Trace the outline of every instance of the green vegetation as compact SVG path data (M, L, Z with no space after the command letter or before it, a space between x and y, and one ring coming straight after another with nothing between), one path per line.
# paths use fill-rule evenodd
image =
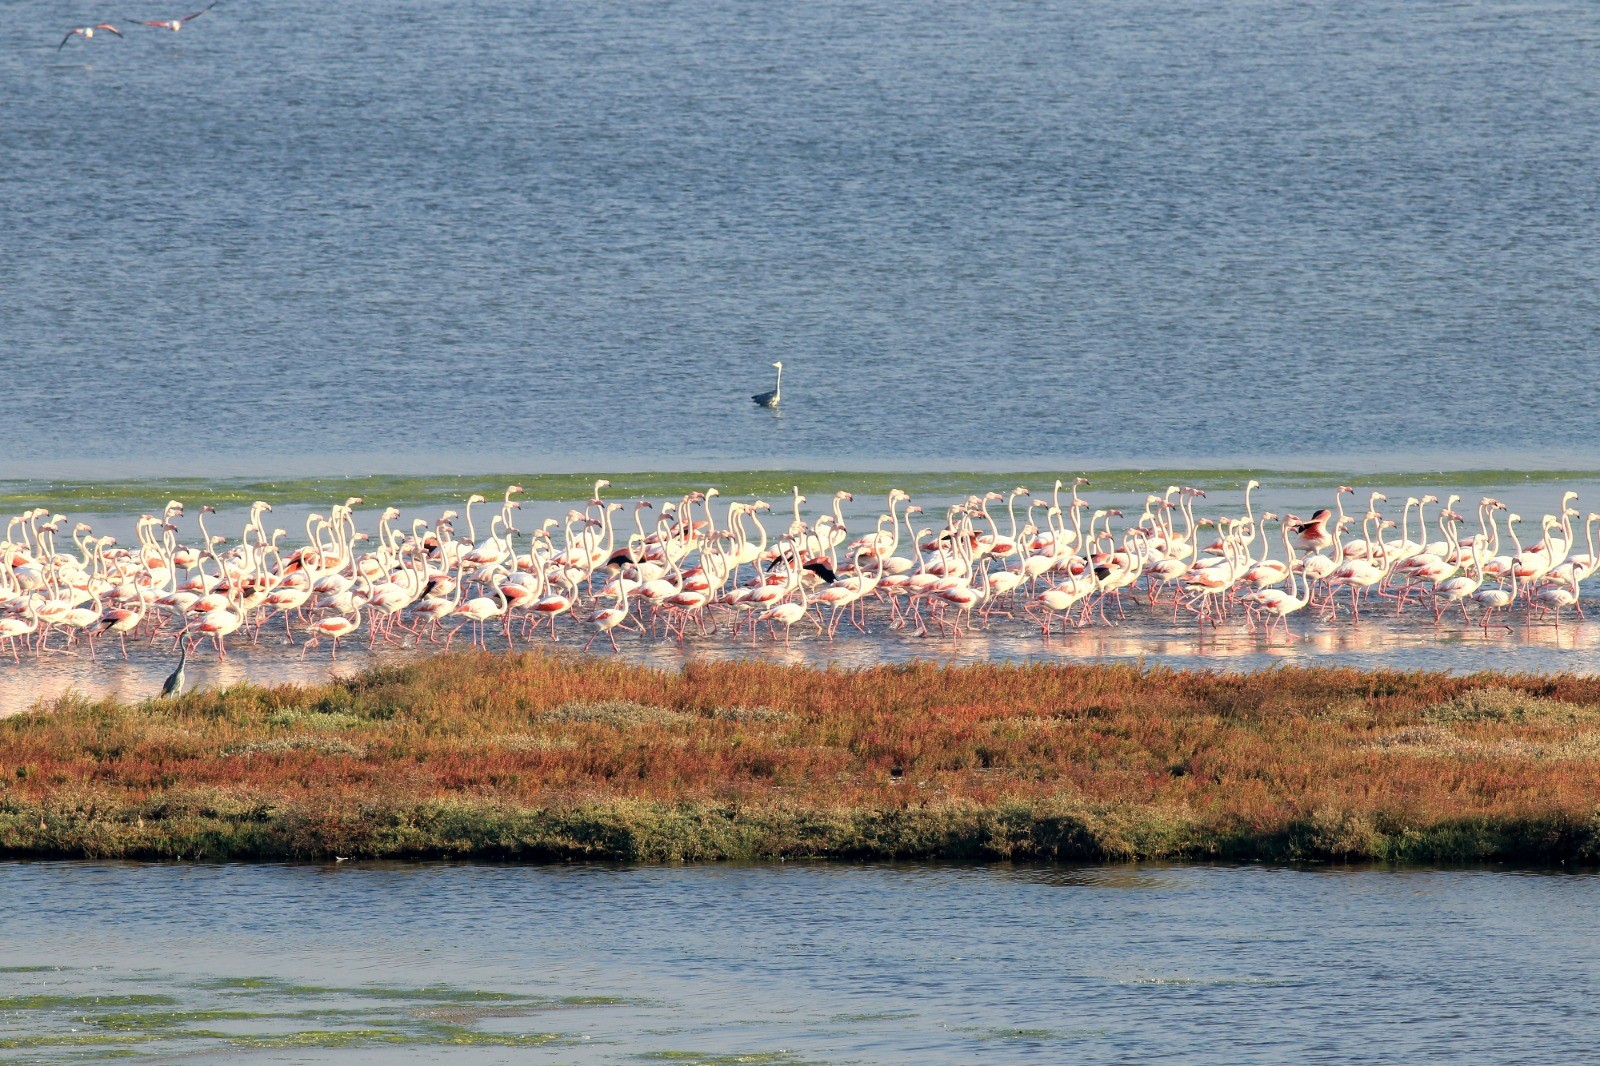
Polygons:
M1260 468L1130 468L1116 469L1040 471L871 472L844 470L772 470L558 474L514 473L422 476L396 475L287 479L247 479L186 478L110 481L88 480L0 480L0 506L16 509L42 505L65 511L157 511L171 498L190 505L243 506L260 499L273 504L320 504L357 495L373 506L413 506L462 499L475 491L496 498L511 484L522 485L528 499L558 501L587 500L597 476L610 478L609 498L674 497L715 484L726 495L784 497L796 486L812 496L842 489L867 496L882 496L895 486L916 495L958 495L1022 483L1037 493L1049 490L1056 479L1086 474L1097 492L1138 491L1159 492L1172 483L1219 489L1242 488L1251 477L1284 488L1331 488L1346 482L1377 485L1493 487L1600 479L1600 472L1576 470L1497 470L1374 472L1273 470Z
M637 1057L644 1061L674 1063L683 1066L789 1066L803 1061L785 1052L766 1052L715 1054L676 1050L664 1050L645 1053Z
M567 1044L574 1039L566 1034L540 1031L485 1031L474 1026L487 1019L550 1018L549 1012L573 1008L601 1007L627 1002L609 997L548 997L442 986L408 987L376 985L329 987L268 978L203 979L189 985L191 1004L180 1006L176 996L41 992L0 999L0 1017L22 1032L0 1036L0 1049L93 1048L95 1058L132 1052L184 1055L216 1049L378 1048L396 1046L526 1048Z

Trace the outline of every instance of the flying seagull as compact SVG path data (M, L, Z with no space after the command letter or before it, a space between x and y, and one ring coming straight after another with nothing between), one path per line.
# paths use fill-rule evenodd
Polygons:
M142 21L142 25L153 28L169 30L175 32L179 31L184 25L215 7L220 0L216 0L200 10L179 19L152 21Z
M66 43L76 36L81 36L86 40L94 38L96 30L105 30L120 38L124 35L111 24L107 23L101 23L88 27L82 27L71 30L62 40L58 47L58 53Z
M771 364L778 369L777 384L774 390L753 395L752 399L755 404L764 408L778 408L781 398L781 374L783 365L780 360Z

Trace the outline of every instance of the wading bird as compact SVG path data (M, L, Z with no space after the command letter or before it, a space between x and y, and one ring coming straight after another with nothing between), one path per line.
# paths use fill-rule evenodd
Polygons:
M566 615L614 647L618 630L688 641L724 630L756 641L763 622L774 641L808 637L807 619L825 640L849 631L874 640L891 631L956 636L1000 626L1020 608L1045 633L1107 625L1143 608L1168 626L1187 613L1210 631L1229 624L1285 640L1291 614L1307 628L1344 619L1361 627L1373 596L1392 603L1392 616L1423 615L1430 630L1455 616L1488 638L1493 628L1567 628L1582 616L1582 587L1597 571L1594 512L1579 529L1568 491L1555 513L1540 517L1541 542L1523 547L1516 514L1495 525L1504 503L1483 496L1476 533L1464 535L1452 495L1438 514L1438 540L1428 540L1428 495L1384 516L1385 495L1372 492L1359 539L1343 539L1346 516L1318 507L1308 522L1257 509L1253 482L1245 506L1196 519L1200 489L1172 486L1124 525L1120 508L1093 506L1079 495L1080 477L1071 498L1014 511L1024 487L949 500L943 523L919 524L924 509L893 489L868 535L852 541L846 530L848 491L836 492L819 515L795 487L792 524L772 540L762 519L769 502L735 500L721 512L715 487L662 503L654 525L644 523L647 500L633 504L634 530L619 550L611 515L627 505L603 500L599 481L586 505L546 519L523 543L513 522L515 485L479 539L476 492L466 499L464 537L455 531L456 510L413 519L408 534L395 507L374 511L376 530L362 530L357 497L307 514L303 542L279 546L286 532L261 525L268 506L257 503L236 540L212 535L210 506L188 520L180 502L138 519L128 547L48 509L30 508L0 524L0 652L93 657L95 634L114 632L134 659L139 645L167 639L183 656L163 692L181 693L187 655L207 636L221 658L231 643L300 643L302 656L324 644L352 643L364 627L369 648L400 633L435 641L452 615L480 648L543 637L534 621ZM997 500L1008 501L1004 527L988 509ZM178 524L193 520L199 535L186 539Z
M187 642L180 641L180 658L176 667L166 679L163 685L161 693L162 698L174 698L181 696L185 683L185 670L188 647Z
M779 360L771 364L778 370L776 386L773 390L752 395L752 400L758 406L765 408L777 408L781 400L781 379L783 363Z

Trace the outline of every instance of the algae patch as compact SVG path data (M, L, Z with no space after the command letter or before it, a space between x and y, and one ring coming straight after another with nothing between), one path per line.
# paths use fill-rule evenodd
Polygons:
M677 1050L663 1050L643 1053L636 1057L644 1061L680 1063L684 1066L792 1066L798 1066L804 1061L785 1051L723 1054L715 1054Z
M348 987L308 984L272 977L222 977L189 982L190 997L152 994L82 994L40 993L0 998L0 1012L13 1012L28 1020L24 1028L44 1030L47 1018L55 1021L54 1029L0 1038L0 1049L96 1048L101 1058L133 1045L159 1044L164 1055L204 1054L219 1048L292 1050L394 1047L434 1047L537 1048L574 1042L575 1037L555 1031L483 1031L473 1026L490 1018L512 1019L555 1010L614 1005L629 1001L607 996L541 996L439 985L414 987L375 985Z
M88 995L34 994L20 996L0 997L0 1011L43 1011L66 1010L91 1011L102 1008L152 1006L176 1006L179 1002L174 996L159 994Z

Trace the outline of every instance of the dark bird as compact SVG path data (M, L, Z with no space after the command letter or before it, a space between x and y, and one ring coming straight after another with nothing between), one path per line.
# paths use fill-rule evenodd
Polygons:
M163 685L161 694L162 698L173 698L181 696L185 682L185 669L188 647L188 643L181 643L180 661L174 671L168 676Z
M92 26L73 29L64 37L58 47L58 53L66 43L76 36L81 36L86 40L94 38L96 30L105 30L120 38L124 35L111 24L107 23L100 23Z
M820 577L824 583L830 585L835 583L837 579L836 574L825 559L816 559L803 564L802 569Z
M778 408L781 398L781 374L783 365L780 360L771 364L778 369L776 388L772 391L755 394L751 398L756 405L765 408Z
M177 33L184 25L215 7L218 0L202 9L179 19L155 21L144 21L140 23L145 26L158 29L165 29Z

